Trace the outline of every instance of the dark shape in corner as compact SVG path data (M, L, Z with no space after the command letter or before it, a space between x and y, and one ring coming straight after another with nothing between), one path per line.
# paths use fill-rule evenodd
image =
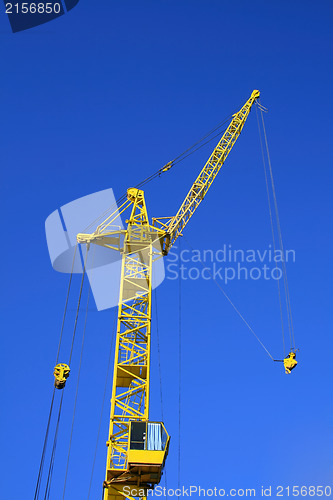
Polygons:
M64 0L66 10L64 9L62 0L48 0L47 4L46 2L31 1L25 2L16 0L12 2L8 2L7 0L3 0L4 2L5 8L13 33L22 31L39 26L59 17L75 7L79 2L79 0ZM38 5L40 4L44 6L44 12L38 11ZM49 11L50 12L46 12L46 6Z

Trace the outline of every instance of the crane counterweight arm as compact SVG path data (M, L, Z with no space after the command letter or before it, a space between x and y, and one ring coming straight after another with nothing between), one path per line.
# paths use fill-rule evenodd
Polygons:
M236 141L244 125L253 104L260 95L259 90L254 90L248 100L241 109L241 110L234 115L231 122L205 165L196 179L178 211L176 216L172 217L165 230L167 234L164 240L163 251L165 256L178 237L203 199L214 180Z

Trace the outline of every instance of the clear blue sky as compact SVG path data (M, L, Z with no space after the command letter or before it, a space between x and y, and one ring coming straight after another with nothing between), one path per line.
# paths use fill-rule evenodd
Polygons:
M1 386L2 474L0 498L10 500L22 491L27 499L33 498L53 384L52 374L68 281L68 277L52 270L45 240L44 221L53 210L80 197L112 186L117 197L188 147L247 99L254 88L261 90L261 101L270 111L265 117L285 247L296 251L296 262L287 265L297 344L299 348L299 365L289 378L267 356L211 280L182 281L181 484L226 488L258 488L262 485L333 485L332 317L332 151L332 3L328 1L251 1L197 0L139 1L82 0L69 14L33 30L12 34L3 9L0 16L1 62L1 141L2 283ZM184 234L194 248L218 250L225 244L238 248L266 249L271 242L269 219L255 113L251 116L225 167ZM98 425L114 311L96 312L93 303L89 314L66 500L86 499ZM165 424L172 436L167 468L168 487L177 487L178 439L178 281L167 280L157 289ZM235 280L225 288L255 331L277 358L283 356L276 282ZM150 216L173 215L210 152L207 148L147 187L146 195ZM61 498L82 330L80 322L72 368L65 397L50 500ZM110 379L90 500L99 500L104 476L110 388ZM151 419L160 419L160 405L155 322L153 332ZM80 278L74 281L70 315L71 322ZM71 323L65 333L69 343Z

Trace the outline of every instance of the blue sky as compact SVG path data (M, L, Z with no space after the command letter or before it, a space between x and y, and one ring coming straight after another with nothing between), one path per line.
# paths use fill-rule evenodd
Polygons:
M295 250L296 260L287 266L300 366L288 378L280 365L273 364L211 280L186 280L182 281L181 484L226 488L259 488L263 485L332 485L333 470L332 333L331 306L332 296L331 169L332 5L330 1L241 1L232 3L221 0L107 1L80 0L78 6L61 18L28 31L12 34L4 11L0 14L1 60L1 200L3 220L2 352L2 448L2 476L0 498L11 499L17 486L33 499L53 383L52 373L69 277L52 270L45 240L44 221L51 212L74 199L111 187L117 197L179 154L248 99L254 88L261 90L261 103L270 110L265 117L285 247ZM241 249L266 249L272 242L255 112L251 113L243 132L211 190L186 229L181 248L219 250L224 244ZM93 303L89 314L66 496L70 500L81 500L87 497L115 311L96 312ZM178 281L167 279L157 290L165 426L172 436L167 466L168 488L178 486L178 319ZM276 282L261 280L233 280L224 289L275 357L283 357ZM173 215L210 153L210 144L147 187L146 196L150 217ZM50 500L61 497L71 421L83 321L79 323L71 374L66 390ZM110 378L90 499L100 499L104 472L111 382ZM155 320L153 327L151 419L161 418ZM75 277L63 352L66 357L79 282Z

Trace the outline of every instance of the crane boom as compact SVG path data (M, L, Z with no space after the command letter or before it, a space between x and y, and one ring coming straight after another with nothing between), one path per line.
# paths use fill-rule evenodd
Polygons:
M259 90L254 90L248 100L241 109L241 110L234 115L230 124L215 148L210 157L191 187L176 215L172 217L168 224L162 224L167 233L164 243L163 253L166 255L179 236L206 194L234 145L244 125L253 104L260 95ZM159 222L159 219L154 219L155 222Z

